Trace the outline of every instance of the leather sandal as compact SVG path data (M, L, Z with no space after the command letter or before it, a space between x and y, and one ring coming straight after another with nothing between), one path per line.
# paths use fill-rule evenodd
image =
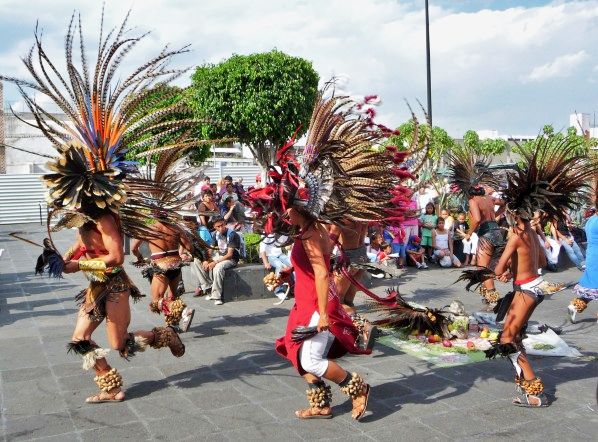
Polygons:
M332 410L330 406L321 408L319 407L312 407L299 410L295 411L295 415L300 419L329 419L333 417Z
M111 393L102 391L99 393L86 399L85 402L89 404L96 404L110 402L120 402L124 401L125 397L124 393L120 388L115 392ZM116 397L119 396L121 397Z
M513 400L513 404L516 406L528 408L541 408L548 407L549 403L548 404L548 399L544 393L541 393L537 395L533 395L524 393L519 393ZM538 402L530 403L530 398L535 400Z
M361 395L352 400L353 409L352 410L352 417L356 420L360 420L364 415L367 410L367 406L370 392L371 388L369 384L366 384L366 388L365 393ZM362 410L356 413L356 411L359 407L363 407ZM361 405L360 402L362 401L364 402Z

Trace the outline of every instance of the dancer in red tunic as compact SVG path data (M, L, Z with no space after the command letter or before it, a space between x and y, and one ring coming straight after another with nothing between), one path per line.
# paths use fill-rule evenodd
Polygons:
M315 107L308 132L306 147L299 162L291 153L292 140L280 149L277 155L277 167L268 171L269 182L265 187L247 192L246 198L266 234L274 233L296 238L291 257L295 273L295 304L290 313L285 336L276 341L276 351L291 362L308 383L307 396L311 407L296 411L296 416L302 419L323 419L332 417L331 401L332 393L324 379L337 383L342 391L352 399L352 418L360 419L365 413L371 388L359 374L346 372L335 360L347 353L371 354L372 330L360 330L342 307L330 271L330 256L334 245L323 222L339 225L346 220L357 222L377 221L382 222L400 218L402 211L396 207L400 201L407 200L408 190L400 186L401 179L408 174L399 166L405 154L397 154L394 148L381 151L371 148L382 141L387 132L374 124L369 117L359 113L365 103L356 103L347 97L333 97L325 99L321 93ZM384 299L368 294L381 302L393 304L396 300Z

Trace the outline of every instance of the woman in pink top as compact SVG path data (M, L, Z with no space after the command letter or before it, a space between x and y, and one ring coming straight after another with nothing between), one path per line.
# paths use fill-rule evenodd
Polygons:
M406 219L400 223L405 232L405 238L409 238L412 236L419 236L419 220L418 218L419 214L419 210L417 196L415 193L412 196L410 201L406 208L407 208Z

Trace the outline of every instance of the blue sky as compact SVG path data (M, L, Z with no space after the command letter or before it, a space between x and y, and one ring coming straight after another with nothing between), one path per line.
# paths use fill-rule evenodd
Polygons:
M569 114L575 111L591 113L598 111L596 79L598 71L598 1L430 0L432 52L432 82L434 123L447 129L452 136L460 136L468 129L494 129L503 134L535 134L548 122L558 129L567 127ZM346 89L355 94L377 93L384 99L378 113L384 123L397 126L409 117L405 99L415 106L418 99L426 104L425 42L423 0L284 0L217 0L154 0L123 2L106 0L106 22L117 26L129 7L133 9L130 24L153 32L149 39L131 54L129 68L133 67L153 55L166 43L178 46L191 43L194 51L179 59L180 65L193 66L207 62L216 63L234 54L268 51L274 48L311 60L323 80L337 74L348 79ZM48 51L61 63L64 35L72 10L80 10L87 41L95 42L101 8L100 2L68 0L40 1L0 0L0 70L3 74L28 77L18 57L25 55L33 41L33 33L37 19L44 32L44 41ZM19 96L13 87L5 85L5 98L18 106ZM187 85L190 78L184 77L178 83Z

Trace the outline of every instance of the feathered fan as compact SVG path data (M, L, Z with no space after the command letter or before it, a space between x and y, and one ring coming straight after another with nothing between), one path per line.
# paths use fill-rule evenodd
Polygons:
M421 308L412 306L403 298L398 293L398 289L389 289L387 292L389 297L396 298L396 306L391 307L376 303L372 303L371 307L373 311L381 313L384 317L372 323L382 326L388 326L397 329L407 328L413 330L423 333L428 330L445 338L450 338L451 334L448 329L449 319L444 311L440 309L432 309L425 307Z

